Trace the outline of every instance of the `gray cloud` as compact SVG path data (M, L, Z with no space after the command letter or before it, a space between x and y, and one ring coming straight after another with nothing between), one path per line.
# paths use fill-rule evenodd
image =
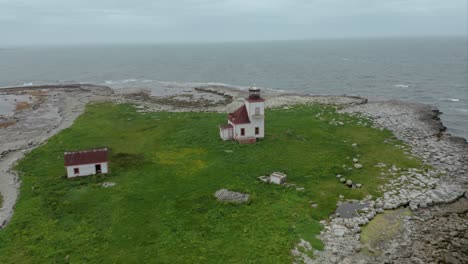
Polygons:
M362 37L438 35L467 35L467 0L452 0L448 1L434 0L181 0L177 1L163 0L156 1L144 0L123 1L118 0L0 0L0 45L99 43L150 42L187 42L263 40L272 39Z

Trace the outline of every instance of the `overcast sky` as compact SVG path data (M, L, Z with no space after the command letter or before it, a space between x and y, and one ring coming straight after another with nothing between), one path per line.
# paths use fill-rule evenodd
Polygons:
M467 35L467 0L0 0L0 45L107 43L209 42L327 38L448 35Z

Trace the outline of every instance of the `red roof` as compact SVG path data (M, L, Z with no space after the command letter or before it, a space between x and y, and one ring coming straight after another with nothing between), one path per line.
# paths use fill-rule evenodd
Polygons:
M247 110L245 105L242 106L232 113L228 114L228 118L232 123L237 124L241 124L250 123L250 122Z
M108 150L109 149L105 148L103 149L99 149L82 151L72 152L65 152L64 155L65 162L65 166L69 166L89 164L108 162Z

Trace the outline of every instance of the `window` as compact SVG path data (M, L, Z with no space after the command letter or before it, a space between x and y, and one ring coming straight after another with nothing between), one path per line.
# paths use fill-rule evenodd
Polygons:
M255 110L255 115L260 115L260 107L256 107Z
M241 136L245 136L245 128L241 128Z
M259 127L255 127L255 135L259 135L260 133L260 128Z
M74 168L74 174L79 174L79 168Z

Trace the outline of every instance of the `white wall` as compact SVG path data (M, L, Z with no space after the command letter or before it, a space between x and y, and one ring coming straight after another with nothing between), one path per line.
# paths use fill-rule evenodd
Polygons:
M246 99L246 104L247 110L249 114L249 118L251 122L249 130L250 137L263 138L264 138L264 129L265 131L264 124L264 117L265 113L264 108L264 102L250 102ZM252 117L255 115L255 110L257 107L260 108L260 112L261 118L256 118ZM258 135L255 135L255 127L259 127L260 130Z
M231 128L226 128L224 129L220 127L220 135L221 139L225 140L229 140L231 139L229 135L229 130L231 130Z
M273 183L278 184L282 184L285 180L286 179L282 179L279 177L271 176L270 178L270 182Z
M254 137L259 138L263 138L264 136L264 127L263 122L252 122L249 124L243 124L235 125L234 128L234 138L252 138ZM255 127L259 127L260 130L258 135L255 134ZM241 128L245 128L245 135L241 137Z
M245 104L249 115L250 116L255 114L255 110L258 106L260 109L260 115L264 115L264 102L250 102L247 100L245 100Z
M68 166L66 167L67 171L67 177L70 178L82 176L86 176L96 174L95 167L95 165L100 164L101 164L101 173L104 174L108 173L108 164L109 163L105 162L104 163L88 164L82 165ZM79 168L79 174L75 174L74 171L75 168Z
M254 130L253 132L249 124L239 124L234 126L234 138L243 138L254 137ZM245 130L245 135L243 136L241 136L241 129L244 128Z

